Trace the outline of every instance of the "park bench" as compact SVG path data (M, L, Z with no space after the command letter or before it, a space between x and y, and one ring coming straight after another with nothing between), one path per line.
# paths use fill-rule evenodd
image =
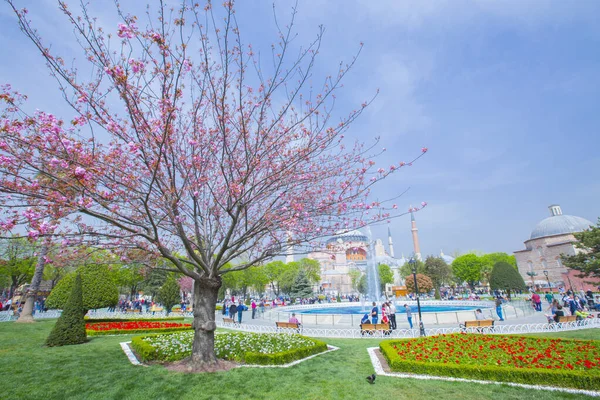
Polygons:
M364 336L365 334L372 335L376 332L379 332L384 335L389 335L391 334L391 330L389 324L360 324L361 331L361 335Z
M576 322L577 320L577 316L573 315L569 316L558 316L558 321L557 321L559 324L572 322Z
M301 330L300 325L299 323L283 322L281 322L277 321L276 323L277 331L279 331L283 328L284 329L294 329L297 331L296 332L300 333Z
M465 321L464 323L459 325L463 332L466 332L467 328L476 328L476 332L482 333L486 331L493 331L494 327L494 320L488 319L490 320L477 320Z
M224 317L223 319L223 323L232 323L232 324L236 322L231 318Z

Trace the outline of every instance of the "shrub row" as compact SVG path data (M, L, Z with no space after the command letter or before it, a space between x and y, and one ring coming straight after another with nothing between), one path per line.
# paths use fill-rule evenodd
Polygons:
M293 349L283 352L269 354L250 352L246 352L244 358L245 363L259 365L280 365L289 363L315 354L323 352L327 350L327 344L323 342L309 338L315 343L314 346Z
M580 371L515 368L496 366L467 365L430 362L422 362L402 359L394 347L402 341L382 341L379 348L387 361L392 371L399 372L471 379L476 379L501 382L509 382L549 386L565 387L589 390L600 390L600 380L598 374L585 374Z
M174 327L172 328L143 329L133 329L127 330L119 329L100 331L90 330L86 330L88 336L118 335L132 334L149 333L162 333L177 332L184 331L193 330L193 327Z
M143 340L145 338L149 336L137 336L132 338L131 347L135 352L138 358L144 362L157 360L161 358L158 349Z
M321 341L304 337L313 343L311 346L296 348L281 352L267 354L255 352L245 352L241 360L236 358L239 361L247 364L262 365L279 365L289 363L327 350L327 344ZM141 360L145 362L150 361L175 361L190 356L181 353L177 354L169 354L163 353L160 348L152 345L144 340L147 338L161 335L154 334L150 335L138 336L132 338L131 346Z
M125 322L148 321L150 322L155 321L182 321L186 318L182 316L178 316L176 317L172 317L150 318L118 318L120 317L112 318L93 318L85 317L85 323L94 323L117 322Z

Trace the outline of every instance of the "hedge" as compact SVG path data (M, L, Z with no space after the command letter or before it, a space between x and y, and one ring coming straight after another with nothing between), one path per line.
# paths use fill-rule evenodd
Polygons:
M145 338L149 336L137 336L132 338L131 344L131 348L135 351L136 355L144 362L149 361L153 361L159 359L160 355L157 349L148 343L143 340Z
M268 354L251 352L246 352L244 358L245 363L259 365L280 365L289 363L309 356L323 352L327 350L327 344L323 342L310 338L316 344L313 346L294 349L284 352Z
M423 362L401 359L394 346L402 341L391 340L380 342L380 349L387 361L391 370L395 372L400 372L471 379L476 379L501 382L509 382L549 386L565 387L589 390L600 390L600 376L596 374L584 374L580 371L516 368L509 368L501 366L489 366L450 364L431 362Z
M260 365L279 365L288 363L316 354L323 352L327 350L327 344L321 341L304 337L315 343L312 346L292 349L288 351L268 354L252 352L245 352L243 362L247 364ZM159 336L157 333L151 335L137 336L132 338L131 347L140 359L145 362L152 361L157 361L161 362L168 361L176 361L181 358L168 358L166 354L161 354L160 350L154 347L143 339L154 336Z
M120 329L102 331L86 330L88 336L118 335L130 334L149 333L162 333L177 332L189 330L193 330L193 327L174 327L172 328L167 328L145 329L141 329L119 330Z
M182 316L180 317L172 317L150 318L93 318L85 317L85 323L93 323L114 322L127 322L146 321L150 322L157 321L181 321L186 318Z
M45 304L49 309L63 309L71 292L75 279L76 274L80 274L82 281L82 288L83 306L85 310L97 309L117 305L119 298L119 292L116 284L110 271L106 265L98 264L87 264L78 268L61 279L53 289L47 298Z

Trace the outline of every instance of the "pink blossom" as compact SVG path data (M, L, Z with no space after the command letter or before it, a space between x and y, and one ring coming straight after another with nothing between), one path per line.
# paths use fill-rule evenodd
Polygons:
M117 35L122 38L126 38L130 39L134 37L134 31L136 28L134 24L128 25L123 24L119 24L118 27L119 27Z
M428 150L428 148L426 147L424 147L421 149L422 153L426 153Z
M86 175L86 171L84 168L80 167L76 167L75 171L74 172L74 176L79 179L84 179Z

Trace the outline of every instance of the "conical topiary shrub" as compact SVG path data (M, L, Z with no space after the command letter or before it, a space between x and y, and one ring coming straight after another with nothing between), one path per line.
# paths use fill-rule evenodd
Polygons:
M80 344L86 342L86 334L85 327L81 276L77 273L71 293L62 314L48 337L46 343L47 346L59 346L76 344Z

